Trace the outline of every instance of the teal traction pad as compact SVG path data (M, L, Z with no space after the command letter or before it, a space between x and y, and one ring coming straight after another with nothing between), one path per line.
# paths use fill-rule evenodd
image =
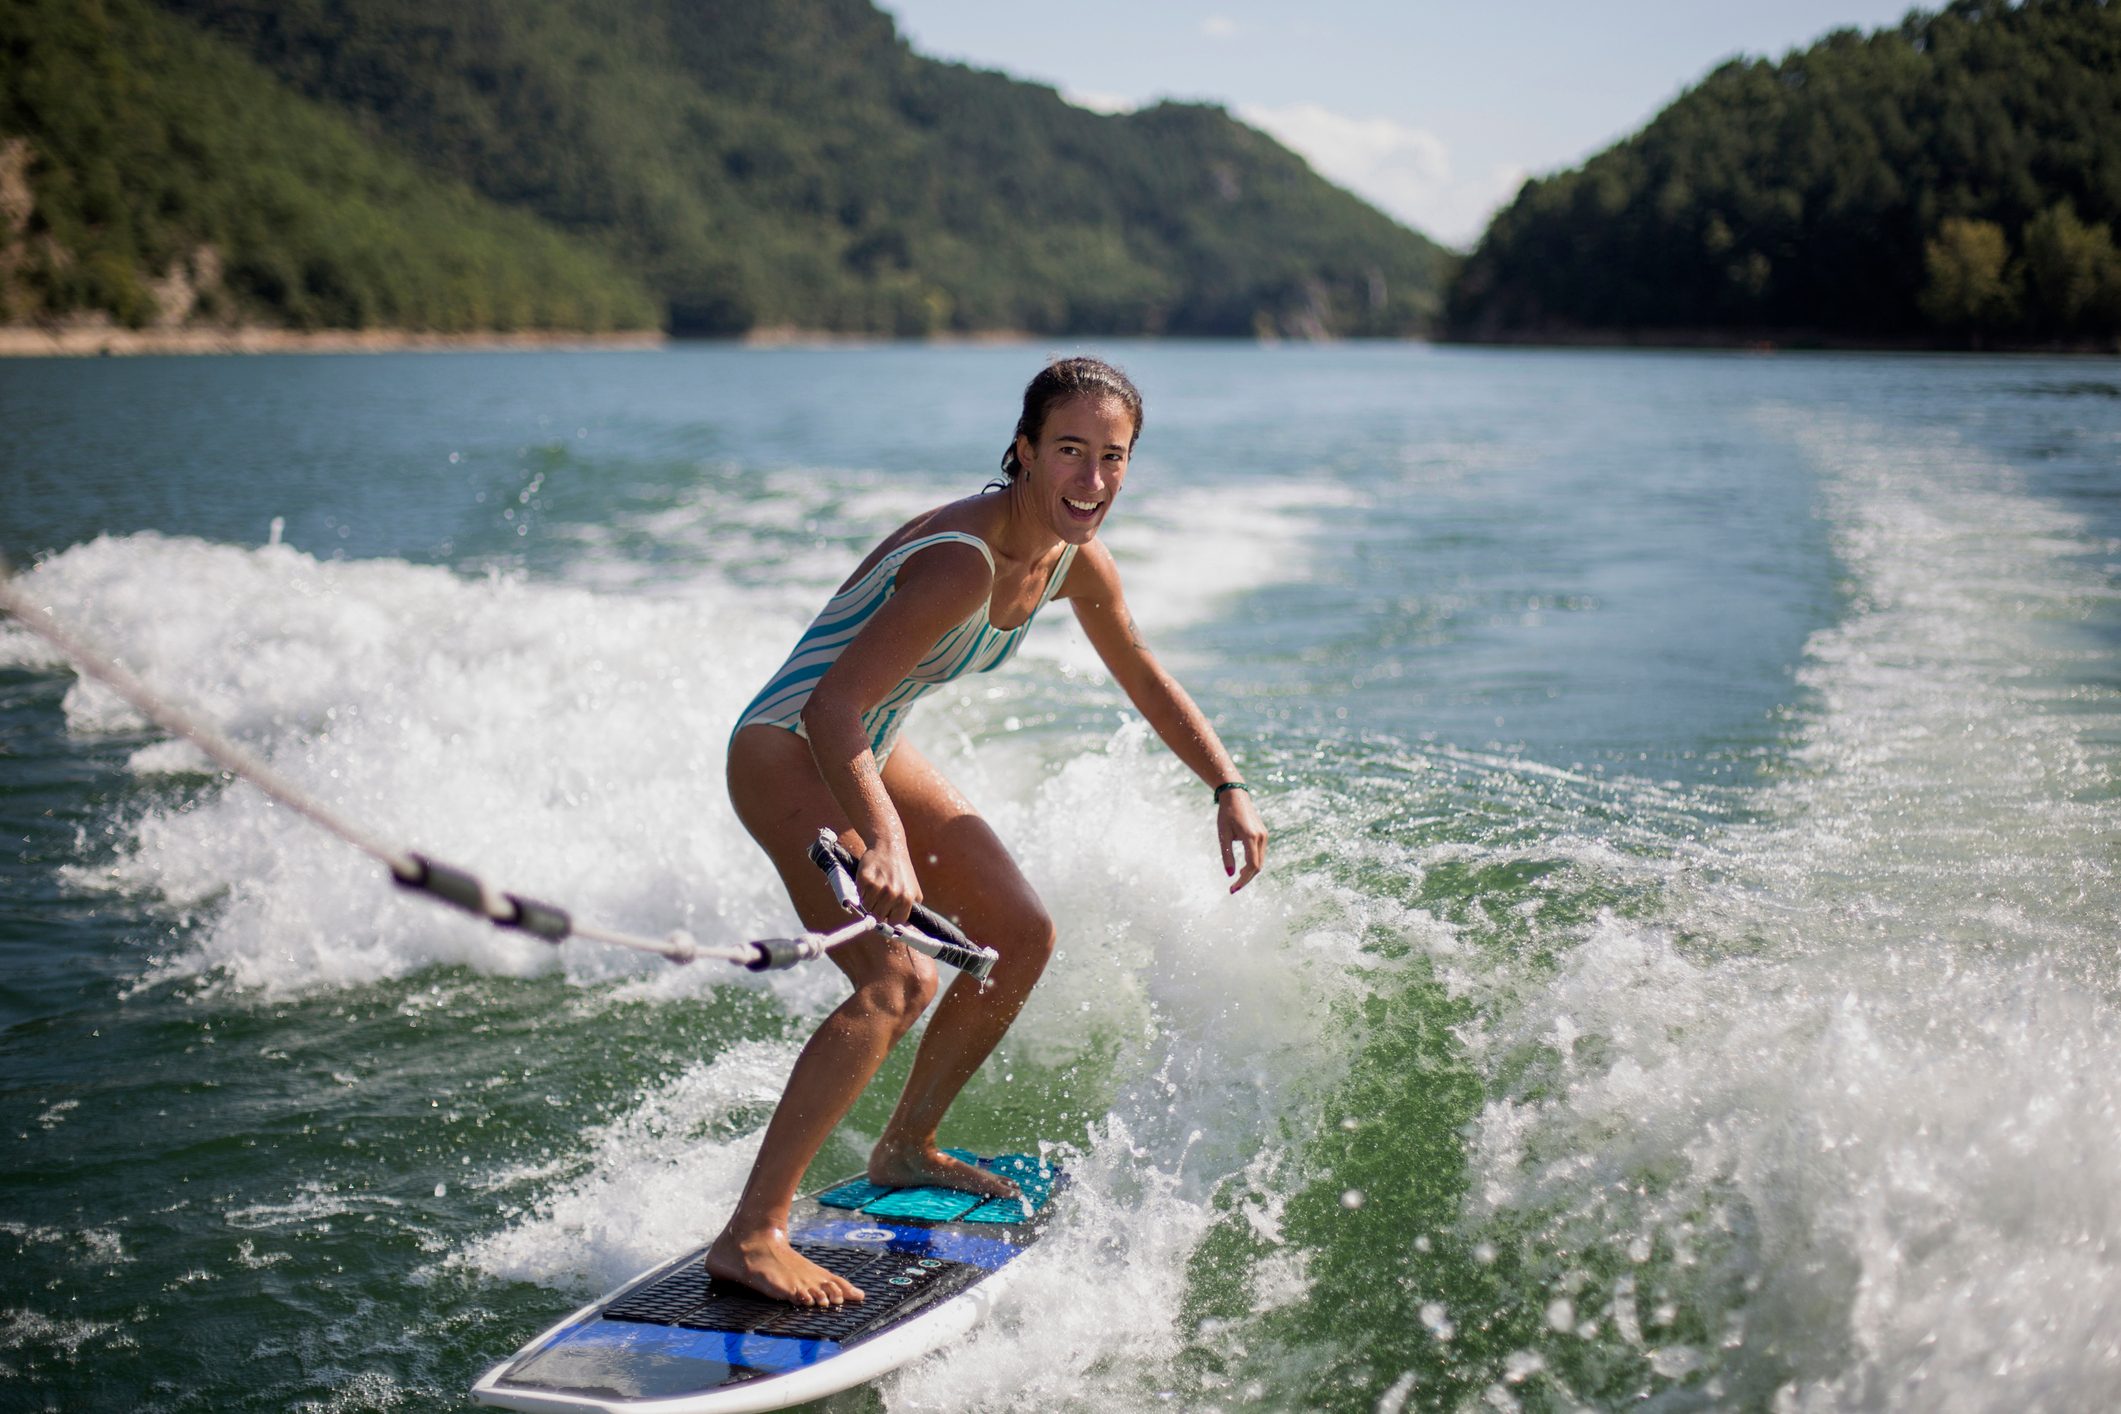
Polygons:
M893 1188L858 1179L835 1186L816 1198L822 1206L854 1210L870 1216L942 1222L1018 1223L1036 1214L1050 1197L1058 1173L1051 1165L1032 1155L1012 1154L983 1158L962 1149L944 1149L944 1153L1015 1181L1022 1198L984 1198L972 1192L933 1186Z

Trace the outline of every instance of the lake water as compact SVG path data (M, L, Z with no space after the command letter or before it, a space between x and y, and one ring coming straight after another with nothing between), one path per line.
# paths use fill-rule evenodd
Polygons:
M1073 1203L1006 1310L956 1350L831 1403L834 1409L2106 1409L2121 1404L2121 798L2121 366L2112 361L1137 344L1111 348L1148 394L1147 432L1107 533L1148 640L1220 724L1276 836L1269 874L1226 898L1206 792L1149 738L1063 611L1044 616L1017 662L925 701L909 731L991 818L1062 925L1062 951L1016 1030L960 1101L945 1139L990 1150L1050 1142L1077 1176ZM828 967L771 977L503 936L390 889L369 860L220 778L11 626L0 635L0 1403L10 1408L347 1411L449 1407L478 1373L567 1308L719 1226L796 1048L841 989ZM736 713L865 547L911 512L980 487L1001 452L1040 348L670 349L666 352L0 362L0 539L33 596L369 828L616 927L723 941L790 931L787 903L723 801L723 743ZM812 1176L857 1169L905 1071L897 1057Z

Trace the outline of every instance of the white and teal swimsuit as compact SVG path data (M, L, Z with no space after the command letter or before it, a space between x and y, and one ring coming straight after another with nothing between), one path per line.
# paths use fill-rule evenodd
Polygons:
M941 543L958 542L976 547L994 571L993 553L979 537L959 532L940 532L911 540L885 554L870 570L834 595L799 639L791 654L739 717L738 728L756 724L777 726L807 737L800 717L817 683L895 589L898 572L905 560L918 551ZM994 628L990 620L991 598L946 633L903 680L861 718L879 768L886 761L908 709L926 691L974 671L991 671L1009 658L1039 610L1055 596L1065 579L1077 547L1066 545L1043 593L1026 622L1006 631Z

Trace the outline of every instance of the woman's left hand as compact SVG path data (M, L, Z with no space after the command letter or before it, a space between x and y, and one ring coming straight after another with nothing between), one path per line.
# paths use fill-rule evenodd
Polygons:
M1259 874L1265 864L1268 833L1247 790L1228 790L1218 800L1218 835L1226 874L1236 877L1229 891L1234 894ZM1239 871L1237 851L1241 847L1244 867Z

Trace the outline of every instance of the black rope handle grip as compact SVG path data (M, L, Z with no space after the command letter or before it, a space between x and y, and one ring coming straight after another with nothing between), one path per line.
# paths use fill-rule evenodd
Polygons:
M932 956L983 981L988 977L998 959L998 954L970 940L957 925L924 905L917 903L911 906L910 924L936 946ZM836 870L842 874L851 890L857 862L853 855L826 831L821 831L809 852L814 863L829 876Z

